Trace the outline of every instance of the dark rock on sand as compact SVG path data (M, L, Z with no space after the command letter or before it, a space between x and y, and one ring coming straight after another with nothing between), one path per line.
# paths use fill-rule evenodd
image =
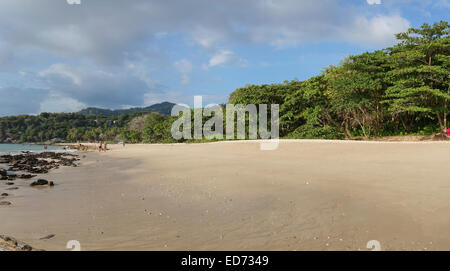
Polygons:
M6 193L2 193L0 196L2 197L6 197L10 195Z
M14 182L7 182L6 185L14 185Z
M23 179L30 179L37 176L38 175L26 174L25 174L18 175L18 178Z
M33 248L29 245L20 241L17 240L11 237L0 235L0 251L35 251L38 249Z
M0 206L8 206L12 204L11 202L7 201L1 201L0 204Z
M9 187L11 188L6 188L6 190L16 190L20 188L17 187Z
M21 171L33 174L43 174L48 173L49 170L57 168L61 166L72 166L76 165L75 162L79 160L76 155L72 154L64 153L45 152L41 153L25 153L17 155L6 155L0 156L0 163L8 164L9 166L8 171ZM28 174L23 178L31 178ZM0 176L5 176L3 170Z
M37 181L31 183L30 186L36 186L49 185L49 182L46 180L42 179L38 179Z

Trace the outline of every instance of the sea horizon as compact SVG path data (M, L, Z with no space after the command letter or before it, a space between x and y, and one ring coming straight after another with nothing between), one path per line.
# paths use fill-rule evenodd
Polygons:
M36 152L49 151L54 151L63 150L63 147L61 146L47 145L47 149L45 151L44 146L44 144L17 144L5 143L1 143L0 146L0 154L11 153L19 152L24 151Z

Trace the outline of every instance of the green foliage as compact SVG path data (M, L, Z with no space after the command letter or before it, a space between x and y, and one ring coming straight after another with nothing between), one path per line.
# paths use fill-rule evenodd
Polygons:
M163 142L165 143L176 142L172 137L171 132L172 123L174 120L174 118L161 115L153 113L147 117L143 134L143 138L144 142L151 143Z
M231 93L229 97L229 103L234 104L241 104L245 105L250 104L282 104L287 95L289 95L293 90L293 85L300 83L297 81L293 81L291 82L284 82L283 84L263 85L259 86L255 85L248 85L244 88L240 88Z
M142 143L142 133L138 131L132 130L123 130L121 134L121 138L122 138L126 141L132 143Z
M448 105L450 97L450 64L449 60L450 50L450 28L447 22L442 21L432 25L424 24L420 29L410 28L407 32L398 34L397 37L402 43L392 48L390 60L391 71L388 72L387 77L392 84L387 90L386 95L389 106L389 110L394 118L401 117L407 114L411 115L436 116L442 130L447 126Z
M14 116L0 118L0 142L17 142L15 143L29 142L68 141L72 142L83 141L115 140L122 128L119 126L117 118L109 118L98 116L87 116L76 113L43 113L37 116L30 116L26 115Z
M295 81L272 85L250 86L237 90L230 95L229 101L247 104L265 102L272 100L281 105L280 120L281 135L290 138L340 138L363 137L367 138L399 134L429 134L441 131L447 126L448 105L450 96L450 63L449 24L442 21L431 25L425 24L419 29L411 28L407 32L398 34L399 44L392 48L347 57L339 66L330 66L321 75L302 82Z

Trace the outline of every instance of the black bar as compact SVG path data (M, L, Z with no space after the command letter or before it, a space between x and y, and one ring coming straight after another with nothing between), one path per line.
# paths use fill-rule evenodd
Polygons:
M5 268L0 270L12 270L5 267L9 264L16 269L26 262L31 263L36 268L39 264L46 268L61 270L69 267L78 270L92 270L92 268L104 268L108 266L113 266L115 270L164 270L187 271L204 271L211 270L242 271L305 270L345 270L349 269L362 270L385 270L394 268L401 270L411 267L419 267L423 266L425 270L430 270L435 265L440 265L446 269L450 253L446 252L272 252L265 251L243 252L230 251L218 252L181 252L176 252L4 252L0 252L0 261Z

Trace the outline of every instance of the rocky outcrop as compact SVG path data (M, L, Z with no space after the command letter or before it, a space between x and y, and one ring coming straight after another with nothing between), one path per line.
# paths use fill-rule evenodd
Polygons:
M8 170L0 170L0 180L13 180L17 178L24 179L30 179L36 176L35 174L43 174L48 173L49 170L57 168L61 166L70 166L75 167L77 166L76 162L79 160L76 155L65 153L45 152L41 153L24 153L17 155L6 155L0 156L0 164L8 164ZM17 171L29 173L30 174L20 174L18 175L10 172L17 172Z
M58 168L61 166L68 166L75 167L77 166L76 162L80 160L77 155L66 153L45 152L41 153L23 152L21 154L15 155L4 155L0 156L0 164L6 164L7 169L0 169L0 189L7 191L18 190L22 182L16 179L28 180L33 178L42 173L48 173L49 170ZM55 185L53 181L48 181L44 179L39 179L30 181L30 186L40 188L52 187ZM7 206L12 205L12 203L8 201L1 201L0 204L4 209ZM0 199L10 198L8 193L2 193Z
M36 249L25 243L17 240L11 237L0 235L0 251L38 251L38 249Z

